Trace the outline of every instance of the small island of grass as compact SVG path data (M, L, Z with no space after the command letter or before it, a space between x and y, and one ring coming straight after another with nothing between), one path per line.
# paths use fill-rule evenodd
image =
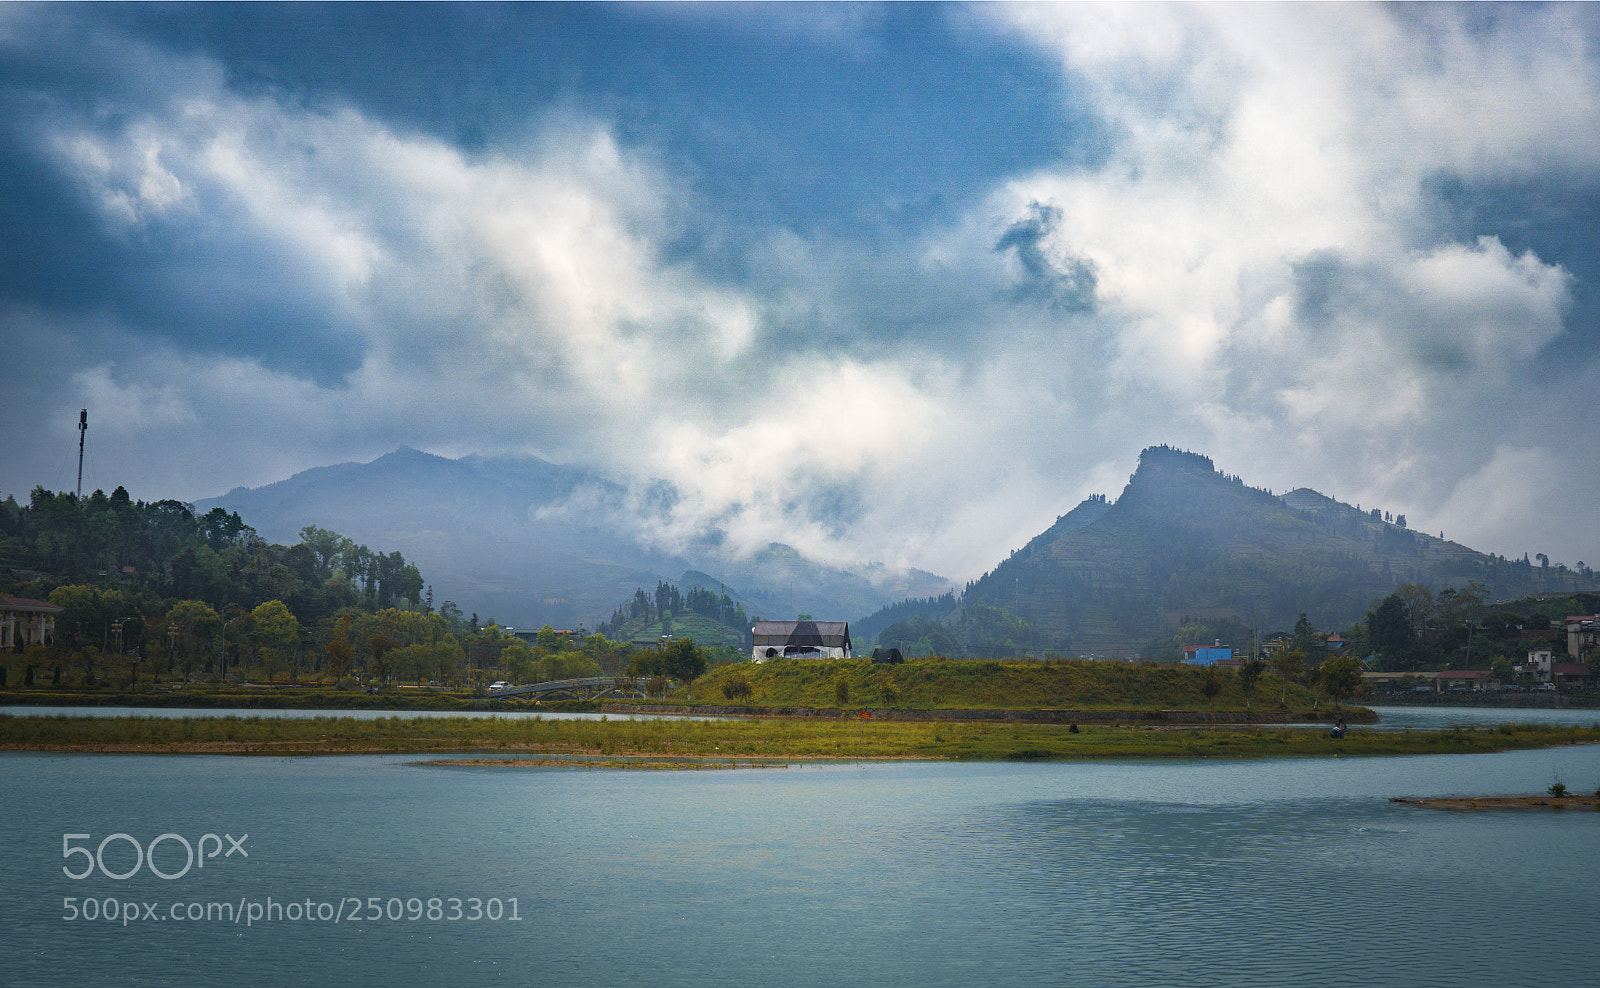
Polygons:
M1600 795L1571 795L1557 796L1545 795L1495 796L1405 797L1392 797L1392 802L1429 809L1460 811L1501 810L1537 811L1557 811L1571 809L1600 810Z
M890 721L834 718L677 720L444 717L427 718L85 717L0 715L0 749L12 751L304 755L311 754L514 753L615 758L790 759L1080 760L1131 758L1222 758L1366 756L1431 753L1480 753L1600 742L1600 729L1539 725L1504 725L1496 729L1388 732L1356 730L1337 740L1324 729L1218 726L1169 728L1087 725L1074 734L1069 725L1008 721Z

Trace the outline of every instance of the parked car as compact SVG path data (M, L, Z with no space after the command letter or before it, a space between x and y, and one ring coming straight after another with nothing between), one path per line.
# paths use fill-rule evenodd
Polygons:
M1527 688L1520 685L1512 684L1508 684L1502 687L1502 692L1523 692L1527 691Z
M1554 692L1557 688L1554 683L1539 683L1532 687L1533 691L1550 692Z
M1409 692L1416 693L1431 693L1436 692L1435 687L1423 684L1419 684L1410 688Z
M511 684L505 681L496 681L487 688L492 691L496 691L510 688Z

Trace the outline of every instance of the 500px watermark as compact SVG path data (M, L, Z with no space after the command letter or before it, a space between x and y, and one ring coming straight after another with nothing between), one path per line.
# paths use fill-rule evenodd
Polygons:
M243 897L237 902L175 902L163 907L163 903L90 897L64 897L62 919L66 921L104 921L127 926L136 922L218 922L249 926L259 923L290 922L437 922L522 921L518 898L440 897L344 897L334 901L312 899L280 901L269 896L264 900Z
M75 846L76 841L93 842L92 834L62 834L63 858L71 862L76 856L82 855L81 870L75 871L72 866L62 865L62 871L71 880L84 880L97 871L106 878L118 881L131 879L145 867L158 878L171 881L182 877L195 867L203 868L208 859L229 858L237 854L244 858L249 856L244 844L248 834L235 838L230 834L204 833L194 845L185 837L176 833L164 833L143 844L127 833L117 832L104 837L92 853L87 846ZM126 858L125 844L133 849L133 866L122 871L106 866L107 847L114 849L114 858ZM164 844L171 848L163 852L168 871L158 865L156 851ZM182 869L175 868L177 851L181 847L184 856ZM113 865L125 865L127 860L114 861ZM224 839L229 844L224 852Z

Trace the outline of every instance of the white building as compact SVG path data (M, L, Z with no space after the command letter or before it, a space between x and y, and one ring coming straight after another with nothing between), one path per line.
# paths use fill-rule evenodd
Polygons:
M847 622L787 621L759 621L752 628L752 660L758 662L773 658L851 658L852 645Z
M17 645L45 644L53 640L55 633L55 616L64 609L60 606L29 598L0 597L0 649L10 650Z
M1553 681L1553 650L1547 647L1531 650L1527 654L1527 659L1524 665L1516 670L1521 674L1530 678L1537 683L1548 683Z

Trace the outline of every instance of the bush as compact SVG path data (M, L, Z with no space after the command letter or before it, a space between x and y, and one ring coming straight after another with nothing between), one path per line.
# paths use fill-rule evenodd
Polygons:
M1564 798L1567 794L1567 788L1564 783L1558 780L1547 787L1547 791L1550 796L1557 798Z
M722 684L721 689L725 698L731 700L750 697L753 691L751 684L742 673L734 673Z

